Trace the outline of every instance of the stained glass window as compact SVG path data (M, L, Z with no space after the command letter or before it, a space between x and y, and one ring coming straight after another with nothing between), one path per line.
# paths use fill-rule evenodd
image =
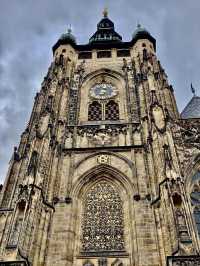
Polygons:
M88 192L83 203L82 238L82 252L88 252L111 251L124 251L124 235L123 214L123 210L122 201L116 189L112 185L105 181L103 181L94 185Z

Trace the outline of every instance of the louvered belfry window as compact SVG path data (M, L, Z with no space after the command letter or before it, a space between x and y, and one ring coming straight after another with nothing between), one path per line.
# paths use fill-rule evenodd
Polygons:
M119 107L117 103L114 101L112 100L108 102L105 106L105 120L119 120Z
M101 104L96 101L94 101L89 105L88 114L88 120L91 121L95 121L102 120L102 108Z

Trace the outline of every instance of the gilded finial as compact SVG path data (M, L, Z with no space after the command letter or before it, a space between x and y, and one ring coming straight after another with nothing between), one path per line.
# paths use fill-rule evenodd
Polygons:
M108 8L104 8L103 13L103 15L105 18L108 17Z

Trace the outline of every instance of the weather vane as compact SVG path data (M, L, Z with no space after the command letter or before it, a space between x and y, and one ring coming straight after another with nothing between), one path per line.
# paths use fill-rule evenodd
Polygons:
M192 82L191 85L191 90L193 94L194 97L196 94L195 87L194 89Z

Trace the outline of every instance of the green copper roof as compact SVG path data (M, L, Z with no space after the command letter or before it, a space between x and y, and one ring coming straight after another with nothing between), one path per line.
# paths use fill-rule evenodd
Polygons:
M62 34L60 38L59 39L59 40L64 41L69 41L74 43L75 45L76 41L76 40L74 36L71 32L71 29L68 29L68 31L66 33Z
M134 32L132 36L134 39L138 34L145 33L150 35L150 33L143 27L139 24L138 23L137 28Z

